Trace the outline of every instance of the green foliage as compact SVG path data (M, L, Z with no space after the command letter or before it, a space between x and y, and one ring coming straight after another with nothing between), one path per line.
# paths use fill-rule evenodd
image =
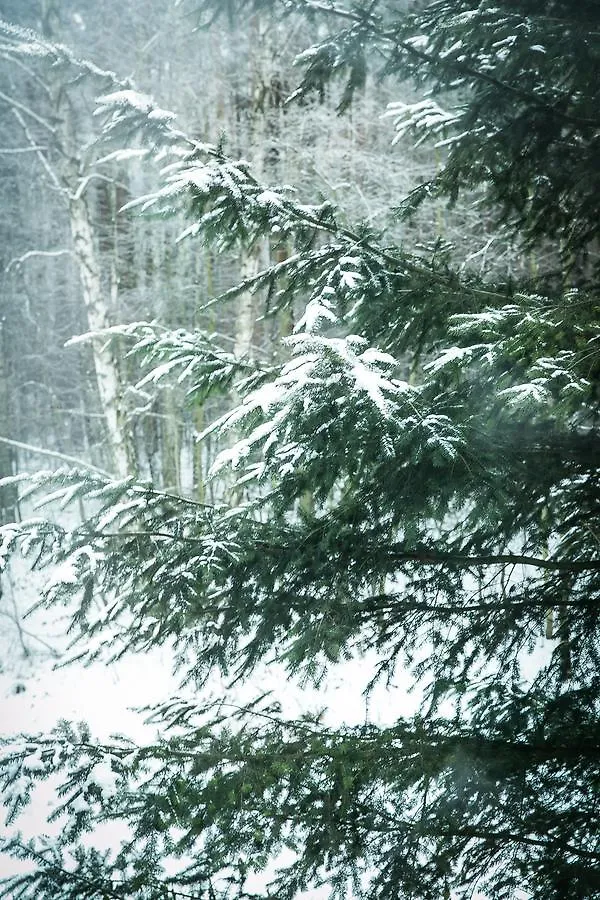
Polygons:
M37 518L1 529L4 555L20 547L36 564L57 566L39 602L70 606L74 650L89 660L170 643L184 684L201 687L216 667L233 682L250 676L270 661L319 684L332 665L356 654L376 659L372 683L402 673L423 696L419 714L384 727L331 728L319 716L288 722L263 698L243 710L178 698L151 712L164 737L143 748L119 739L106 746L71 728L5 743L2 762L9 818L17 816L39 777L58 779L56 817L65 827L53 845L9 843L7 851L36 861L35 871L7 882L5 897L295 898L322 885L332 898L469 897L477 890L491 899L576 900L600 897L597 792L600 786L599 661L600 533L598 307L596 260L598 10L594 4L507 2L429 2L399 14L395 3L262 2L251 8L303 12L326 22L327 38L300 58L306 69L298 97L343 72L349 77L344 106L365 77L364 60L382 59L385 75L415 78L425 97L394 109L401 135L432 138L447 155L433 183L417 187L405 210L476 185L518 241L551 249L554 269L525 284L474 277L443 246L428 252L384 244L383 236L348 226L333 205L305 206L288 186L258 184L247 163L176 132L171 119L138 94L121 90L100 98L106 148L141 137L146 155L168 159L162 187L137 205L162 215L184 208L192 223L183 235L225 249L268 240L271 247L294 246L290 255L210 303L231 301L244 290L267 288L269 312L304 307L278 365L235 360L211 335L168 332L144 322L112 330L141 362L140 390L174 377L188 387L191 403L232 390L240 402L203 431L221 441L211 476L229 487L214 506L86 472L43 473L29 479L24 499L67 504L86 497L87 520L70 531ZM128 831L118 852L102 856L81 839L106 821L121 822ZM534 655L546 627L546 653ZM249 5L226 4L233 17Z

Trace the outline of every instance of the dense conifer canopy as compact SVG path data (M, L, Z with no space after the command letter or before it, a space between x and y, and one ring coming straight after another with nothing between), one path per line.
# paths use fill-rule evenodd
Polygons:
M391 197L407 239L394 245L328 202L308 206L286 185L260 184L246 162L185 136L151 100L121 85L101 96L98 112L107 156L120 154L135 134L150 155L170 156L163 184L137 207L163 215L184 208L191 223L184 238L226 248L265 239L287 253L219 301L249 288L266 290L269 315L302 306L304 311L283 343L283 361L265 365L231 356L211 334L162 331L147 322L113 329L143 368L143 386L174 377L188 385L191 404L234 387L240 402L204 430L224 437L212 474L228 487L215 505L161 493L149 485L72 470L29 477L23 491L65 502L93 499L94 514L72 532L38 519L2 529L5 552L24 545L36 563L59 562L66 577L49 585L42 603L70 602L81 654L118 654L173 642L184 680L202 685L215 667L239 680L271 660L318 683L330 666L356 653L377 659L374 681L404 671L423 691L420 713L389 726L328 727L318 717L286 722L264 696L242 711L177 698L152 713L164 726L164 740L142 748L121 740L107 746L68 725L51 735L19 737L3 748L8 815L17 815L36 779L59 772L63 784L56 810L67 817L60 841L8 847L36 864L35 872L10 881L0 896L15 898L297 898L319 884L336 898L466 898L562 900L600 897L600 759L598 598L600 583L598 212L600 172L600 8L597 3L451 0L410 4L332 0L206 0L196 11L200 25L220 15L304 15L321 26L319 42L300 55L296 101L317 102L334 78L345 78L342 113L368 77L414 81L416 100L391 105L400 147L414 138L438 147L439 172L407 197ZM500 229L532 256L529 278L474 273L450 247L411 247L410 220L439 198L478 204L483 229ZM115 856L102 856L80 837L111 818L129 823L132 837ZM15 54L36 37L3 33ZM92 600L98 590L110 599L101 618ZM271 883L252 878L266 870Z

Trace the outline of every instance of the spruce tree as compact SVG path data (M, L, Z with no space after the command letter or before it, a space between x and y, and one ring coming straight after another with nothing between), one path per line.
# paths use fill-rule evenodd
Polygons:
M295 251L231 292L266 287L270 312L305 304L281 363L266 365L235 359L210 334L165 333L146 323L113 329L145 366L144 385L174 376L189 384L190 403L233 388L240 402L205 430L224 437L212 474L231 485L215 506L161 493L151 486L71 469L24 479L24 493L69 502L91 497L96 512L73 531L38 519L2 529L5 553L23 544L38 564L61 563L66 580L52 582L41 602L70 602L82 655L118 655L172 642L185 683L202 686L215 666L234 682L271 660L318 682L330 666L351 655L377 653L374 681L404 672L423 692L420 714L388 726L329 727L318 716L286 721L266 696L242 710L178 697L152 711L166 737L143 748L123 739L100 745L86 729L63 725L53 735L21 736L4 747L5 796L10 816L17 816L37 778L61 778L56 814L66 817L61 837L53 842L11 843L6 850L35 861L35 872L10 880L0 896L22 898L298 897L319 886L331 897L398 898L482 897L545 900L600 897L598 605L600 528L597 204L600 157L600 10L594 1L456 0L416 3L402 13L396 3L307 0L205 0L198 21L263 8L273 15L305 15L322 23L323 40L299 58L304 68L296 95L309 105L343 77L342 113L375 64L381 77L416 80L418 100L391 108L400 140L432 140L446 156L437 175L406 198L391 198L408 239L400 245L347 220L332 204L306 205L287 186L259 184L244 161L178 133L172 120L131 90L112 91L99 101L104 141L118 148L139 133L151 152L173 153L163 186L139 205L160 215L185 207L191 220L185 237L228 248L268 238ZM500 228L540 263L523 279L477 276L446 246L410 247L410 218L424 214L431 197L478 202L485 228ZM129 838L116 854L101 854L81 835L112 819L129 825ZM101 618L91 602L99 589L110 599ZM544 633L547 655L531 657Z

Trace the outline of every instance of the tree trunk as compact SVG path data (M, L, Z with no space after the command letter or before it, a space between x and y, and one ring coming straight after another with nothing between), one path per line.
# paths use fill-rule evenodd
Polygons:
M164 489L172 493L181 494L181 436L182 428L176 401L176 396L172 388L162 390L161 401L161 449L162 481Z
M10 439L11 433L10 412L6 365L6 350L2 322L0 322L0 435ZM16 485L5 485L0 488L0 524L15 521L18 513L18 494ZM0 442L0 478L5 478L15 474L16 469L14 456L16 451L8 444Z
M250 21L253 50L250 65L251 94L247 122L247 151L254 176L260 180L266 175L271 148L269 142L273 138L270 118L271 112L271 86L273 78L273 50L269 37L269 28L257 12ZM234 349L235 356L252 359L255 321L255 294L248 289L238 296ZM269 250L267 241L263 239L252 247L241 249L239 280L252 279L268 261Z
M93 338L92 345L95 371L99 395L110 441L112 460L116 474L122 477L133 473L136 467L131 441L127 426L118 364L107 338ZM93 332L100 331L110 326L109 310L103 295L102 283L89 212L84 196L77 192L71 196L69 203L70 222L74 253L78 263L89 330Z

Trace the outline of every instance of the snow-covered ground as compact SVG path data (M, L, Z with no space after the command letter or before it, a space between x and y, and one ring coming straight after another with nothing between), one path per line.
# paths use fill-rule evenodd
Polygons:
M88 724L94 738L104 740L115 734L124 734L141 743L152 739L157 726L149 725L135 708L156 703L182 693L172 671L172 658L168 648L131 656L109 665L99 661L85 668L81 663L62 665L69 640L66 634L67 619L65 610L37 610L29 616L25 615L38 598L40 588L52 578L52 571L32 571L25 560L15 557L1 577L2 593L0 600L0 737L49 732L61 719ZM367 699L362 693L374 670L368 659L344 662L334 669L321 689L289 682L277 666L267 666L244 685L228 690L224 681L216 674L204 691L202 699L219 698L240 706L266 691L272 691L273 699L279 701L284 716L291 717L326 707L325 721L332 725L361 723L366 720L382 724L393 722L398 716L412 712L417 704L416 698L408 697L406 685L387 688L380 686ZM20 830L25 837L54 833L61 825L47 823L46 817L55 801L53 784L45 781L37 790L30 806L19 816L10 830ZM101 835L94 834L94 846L118 846L123 836L116 825ZM24 866L0 855L0 877L23 870Z
M66 634L67 618L64 610L36 610L31 616L23 617L37 599L40 589L52 576L52 571L31 571L25 560L14 558L1 578L2 594L0 598L0 735L5 737L25 733L49 732L61 719L87 723L94 738L104 740L115 734L125 734L141 744L153 738L157 726L149 725L135 708L157 703L182 693L172 671L172 658L168 648L157 649L152 652L129 656L113 664L97 662L86 668L80 663L61 666L69 640ZM237 705L243 705L265 691L271 691L274 700L279 701L284 717L296 717L303 712L326 708L324 721L330 725L363 723L391 724L400 716L414 714L419 704L418 693L408 694L408 681L399 672L396 684L388 687L381 683L367 698L363 692L372 675L375 660L367 658L343 663L333 668L326 682L318 689L288 681L280 667L268 666L256 673L248 683L231 691L220 677L215 675L200 699L220 698ZM15 821L14 828L21 830L25 837L53 833L60 825L47 825L46 816L55 799L52 784L45 781L29 808ZM94 835L93 842L96 847L118 847L123 835L116 824ZM529 659L530 677L547 657L551 645L540 637L539 650ZM23 870L23 866L0 855L0 877ZM322 898L324 893L308 891L307 900Z
M172 672L172 658L167 648L128 657L109 665L99 661L86 668L80 662L62 666L68 639L66 635L67 620L64 611L37 610L30 617L24 614L36 602L40 586L51 577L51 572L31 572L24 560L16 559L2 578L3 594L0 600L0 734L7 735L22 731L35 732L48 730L60 719L85 720L96 737L103 738L115 733L125 733L137 740L148 738L150 733L141 716L131 708L161 701L180 691ZM399 716L412 713L417 701L407 694L406 685L378 686L368 698L362 693L373 672L369 659L356 659L333 667L330 677L320 689L288 681L279 667L270 666L257 673L251 681L229 693L231 703L241 703L269 690L281 704L284 716L295 716L308 710L327 707L326 721L330 724L357 724L367 720L378 724L391 723ZM215 675L205 694L224 697L228 692L224 680Z

